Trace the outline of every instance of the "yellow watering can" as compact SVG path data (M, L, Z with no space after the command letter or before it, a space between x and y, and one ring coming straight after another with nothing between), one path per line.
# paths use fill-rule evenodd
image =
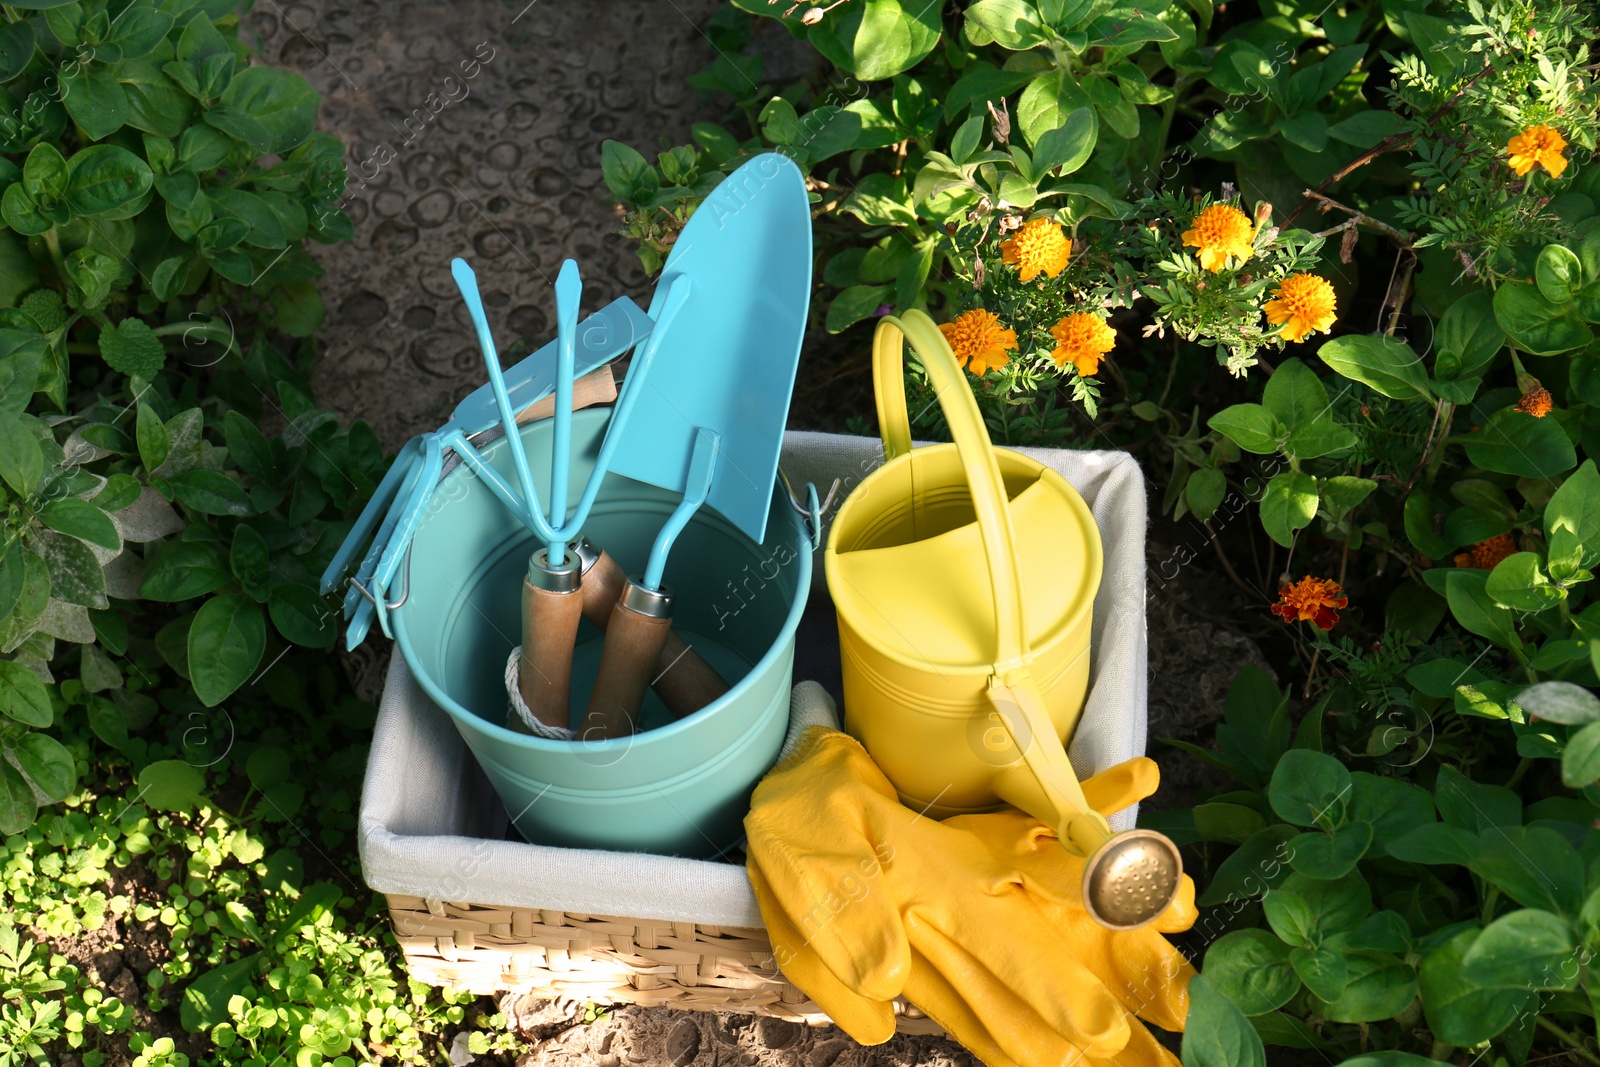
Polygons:
M1151 830L1115 834L1085 798L1063 747L1078 721L1087 691L1092 608L1102 571L1102 548L1093 515L1079 494L1060 474L1032 459L992 445L970 389L946 340L928 315L916 310L881 320L874 339L874 377L886 462L848 496L832 524L825 555L827 582L838 613L847 727L878 763L906 805L938 819L1013 805L1054 826L1065 849L1086 857L1083 890L1086 909L1102 925L1127 930L1153 920L1170 902L1181 878L1181 859L1171 840ZM955 442L912 450L903 381L903 348L906 340L920 356Z

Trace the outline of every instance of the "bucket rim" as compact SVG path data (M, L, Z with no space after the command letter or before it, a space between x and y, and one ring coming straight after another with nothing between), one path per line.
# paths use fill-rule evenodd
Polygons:
M810 538L794 509L788 506L781 485L774 487L774 499L787 521L784 527L793 538L800 569L796 582L796 594L782 625L762 657L729 690L710 704L664 726L596 742L542 738L518 732L466 709L440 688L429 673L414 666L405 612L398 609L391 614L395 643L417 682L430 698L455 720L496 739L530 751L573 755L574 746L582 746L585 753L604 753L661 742L698 727L756 686L758 680L773 669L785 646L792 645L809 597L813 564ZM727 522L719 513L710 512L718 521Z
M1094 605L1104 576L1104 545L1092 510L1075 486L1051 466L1015 450L991 445L995 452L1004 452L1037 472L1039 478L1053 480L1067 491L1062 495L1088 531L1092 532L1093 551L1088 553L1090 564L1086 590L1075 610L1062 616L1049 632L1060 633L1080 625L1086 618L1092 622ZM915 455L956 450L954 442L940 442L914 448L876 467L841 504L833 517L823 551L824 575L832 594L833 560L844 554L838 550L837 543L844 525L841 521L854 501L866 501L872 494L863 492L875 477L912 462ZM931 666L957 673L992 674L992 663L936 663L925 658L907 655L877 639L868 627L850 626L850 630L876 653L893 662L914 670L925 670ZM1030 659L1036 650L1030 643L1028 654Z

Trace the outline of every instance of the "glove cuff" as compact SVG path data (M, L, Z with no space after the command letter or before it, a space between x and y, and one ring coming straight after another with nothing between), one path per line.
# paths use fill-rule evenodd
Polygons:
M786 769L804 760L827 731L838 731L840 726L835 704L825 689L816 681L803 681L793 687L791 694L789 725L784 745L780 751L774 770Z

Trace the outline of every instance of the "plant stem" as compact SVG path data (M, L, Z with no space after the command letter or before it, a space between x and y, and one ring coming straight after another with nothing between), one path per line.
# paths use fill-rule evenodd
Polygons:
M1512 775L1505 784L1505 788L1513 788L1518 784L1532 764L1532 760L1527 757L1522 757Z
M1584 1045L1581 1038L1559 1027L1543 1015L1537 1017L1537 1024L1558 1038L1576 1054L1587 1063L1600 1067L1600 1056L1597 1056Z

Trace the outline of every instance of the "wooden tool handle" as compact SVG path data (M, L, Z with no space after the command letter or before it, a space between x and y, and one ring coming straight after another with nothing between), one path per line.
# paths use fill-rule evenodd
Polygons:
M608 364L574 381L572 410L579 410L587 407L615 402L618 393L611 368ZM554 416L555 398L553 394L527 408L517 416L517 423L521 425Z
M614 608L608 623L597 681L580 730L578 740L597 740L634 733L640 709L662 648L670 631L670 618L649 616L632 610L619 602Z
M682 718L704 707L728 691L729 686L706 660L693 650L675 631L670 631L650 676L650 684L674 718ZM600 550L598 557L583 577L583 613L585 618L602 630L606 630L626 580L624 571L606 551Z
M603 631L607 629L613 611L622 593L626 580L625 572L608 553L601 549L593 565L584 573L582 581L583 617Z
M571 663L578 625L582 612L582 597L580 591L554 592L537 588L525 579L522 592L522 639L518 686L523 702L538 720L547 725L565 728L569 724ZM514 713L509 718L509 727L522 732L530 732Z
M726 693L730 687L707 661L692 649L674 630L669 632L654 670L651 686L667 708L677 718L681 718L706 706Z

